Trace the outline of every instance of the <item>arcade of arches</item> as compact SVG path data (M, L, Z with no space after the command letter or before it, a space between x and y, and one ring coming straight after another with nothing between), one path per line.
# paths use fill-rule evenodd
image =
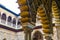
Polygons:
M5 13L0 12L0 15L1 23L2 21L5 25L6 21L8 25L14 24L11 26L15 27L16 25L20 25L20 20L12 17L13 16L7 16L7 14Z

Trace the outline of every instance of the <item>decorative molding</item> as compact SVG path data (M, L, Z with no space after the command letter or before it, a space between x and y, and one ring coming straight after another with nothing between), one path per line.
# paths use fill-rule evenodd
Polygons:
M6 29L14 32L20 32L24 30L22 29L16 29L10 28L6 26L2 25L0 25L0 28ZM33 30L37 29L41 29L42 27L43 26L38 26L34 28L33 29Z

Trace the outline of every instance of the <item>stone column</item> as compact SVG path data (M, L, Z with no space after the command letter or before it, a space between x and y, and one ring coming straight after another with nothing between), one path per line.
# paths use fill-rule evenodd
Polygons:
M25 40L31 40L31 34L32 30L30 28L26 27L25 31L24 29L25 36Z
M29 33L25 32L25 40L28 40L28 34Z
M46 33L47 37L46 35L45 38L47 40L52 40L52 38L51 34L53 34L53 30L52 21L52 9L51 11L52 4L52 0L41 0L45 9L45 10L47 17L47 18L49 22L47 25L49 24L49 28L46 28L50 30L48 31L51 33Z
M31 40L31 31L27 34L29 34L29 40Z
M25 40L28 40L28 30L26 29L28 29L26 25L24 28L25 38Z

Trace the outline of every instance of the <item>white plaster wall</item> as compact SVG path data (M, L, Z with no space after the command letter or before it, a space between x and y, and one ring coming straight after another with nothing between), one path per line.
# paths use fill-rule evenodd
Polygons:
M0 28L0 40L4 40L2 39L6 38L6 40L25 40L24 35L25 37L24 32L25 31L17 32L18 33L11 31L7 30L2 28Z
M5 29L0 28L0 40L3 40L5 38L8 40L17 40L17 37L15 32L9 31Z
M23 30L22 32L18 32L17 35L17 40L25 40L25 35Z
M7 30L2 28L0 28L0 40L3 40L5 38L8 40L25 40L25 36L24 31L18 32L16 33L12 31ZM52 33L54 33L52 37L53 37L53 40L58 40L58 36L60 39L60 29L58 29L58 33L57 34L57 30L54 26L53 30L54 32ZM32 35L31 35L33 39L33 35L36 31L40 31L43 35L43 39L45 40L44 36L44 32L43 34L42 29L36 29L32 31Z

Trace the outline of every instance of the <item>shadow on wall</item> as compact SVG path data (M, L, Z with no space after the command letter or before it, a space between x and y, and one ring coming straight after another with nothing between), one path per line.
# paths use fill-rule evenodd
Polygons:
M5 40L6 40L6 38L2 39Z

